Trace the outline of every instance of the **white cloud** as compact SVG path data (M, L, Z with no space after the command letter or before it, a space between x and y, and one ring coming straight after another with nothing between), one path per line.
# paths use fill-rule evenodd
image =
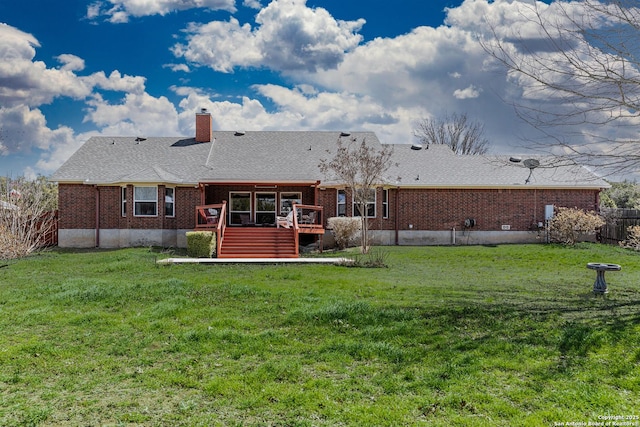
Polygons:
M125 23L129 21L131 17L139 17L155 15L165 15L172 12L181 11L198 8L204 8L214 10L225 10L231 12L236 12L235 0L106 0L92 3L88 6L86 17L91 20L95 20L104 15L107 21L114 23Z
M68 127L63 127L53 130L47 127L46 119L42 112L38 109L31 109L25 105L5 108L0 108L0 155L8 155L20 152L29 152L35 149L46 150L59 143L64 143L73 138L73 130Z
M187 44L175 44L172 50L175 56L185 58L188 62L209 67L217 71L232 72L235 67L265 67L280 71L302 70L314 72L319 69L335 69L344 58L345 53L354 49L363 39L358 33L365 21L361 19L356 21L345 21L335 20L324 8L310 8L306 6L306 0L275 0L259 12L256 18L257 27L253 30L249 24L240 25L238 20L232 18L227 22L214 21L207 24L191 24L185 31L187 35Z
M145 89L145 78L137 76L123 76L117 71L113 71L107 78L104 72L99 72L86 76L80 76L76 73L85 69L85 60L73 54L60 54L56 58L62 67L49 69L43 61L34 61L35 55L35 47L39 46L38 41L31 35L4 24L0 24L0 105L9 106L27 105L34 107L51 103L56 97L69 97L75 99L85 99L97 88L113 91L119 91L140 93Z
M85 67L85 61L81 58L71 54L63 54L56 57L56 58L62 65L61 69L65 71L82 71Z
M170 64L165 64L164 63L163 68L168 68L175 72L183 72L187 73L191 72L190 68L185 64L180 64L168 63Z
M173 104L164 96L157 98L145 93L127 93L120 104L110 104L97 94L87 102L89 109L84 120L92 122L101 128L101 133L111 135L177 136L179 132L176 109Z
M37 106L51 102L55 97L63 95L78 99L85 97L90 93L90 88L78 81L73 71L80 66L80 58L70 55L62 55L58 57L65 65L60 69L47 68L44 62L33 60L35 56L35 48L39 47L39 43L35 37L5 24L0 24L0 105L7 106L26 105Z
M306 0L274 0L256 16L256 21L259 25L256 35L260 49L264 57L264 64L272 68L282 70L304 70L313 72L319 69L333 69L344 59L344 54L359 45L363 38L357 33L365 23L364 18L356 21L344 21L334 19L325 8L310 8L306 6Z
M87 83L91 87L98 87L105 90L140 94L144 92L146 78L139 76L130 76L128 75L122 76L119 71L115 70L107 78L104 72L100 71L89 76L78 78Z
M263 56L256 44L256 40L249 24L240 25L238 19L232 18L227 22L214 21L207 24L191 24L185 31L189 34L187 45L177 44L171 49L176 57L184 57L188 62L200 65L206 65L217 71L229 73L237 66L246 67L260 64Z
M481 91L476 88L475 86L471 85L470 86L464 89L458 89L453 92L453 96L457 99L470 99L479 97Z
M257 0L243 0L243 6L258 10L262 8L262 7L261 3Z

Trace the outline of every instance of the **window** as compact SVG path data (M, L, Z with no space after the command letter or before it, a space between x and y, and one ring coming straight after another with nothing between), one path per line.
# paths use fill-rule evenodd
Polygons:
M383 214L383 218L389 218L389 205L388 196L389 190L387 189L383 189L382 194L383 198L382 202Z
M376 189L370 189L367 190L363 189L356 189L354 193L363 194L366 190L366 194L364 194L366 202L366 217L371 218L376 217ZM354 216L362 216L360 212L359 208L354 197L353 204L353 208Z
M288 213L292 211L293 204L302 204L302 194L299 192L290 192L292 193L285 192L281 192L280 195L280 208L279 215L283 216L287 216Z
M165 188L165 216L168 217L174 217L175 215L175 189L173 188Z
M157 216L158 192L156 187L134 187L134 216Z
M127 200L127 187L122 187L121 190L121 216L126 218L127 214L127 204L126 206Z
M342 217L346 216L346 194L345 190L338 190L337 195L337 216Z

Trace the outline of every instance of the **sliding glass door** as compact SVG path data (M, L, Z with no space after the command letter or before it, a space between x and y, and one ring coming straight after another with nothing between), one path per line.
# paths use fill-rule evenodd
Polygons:
M276 193L270 192L255 192L255 208L256 210L255 223L262 225L274 225L276 221Z
M229 223L232 225L247 225L252 223L251 208L251 192L230 192L229 215Z

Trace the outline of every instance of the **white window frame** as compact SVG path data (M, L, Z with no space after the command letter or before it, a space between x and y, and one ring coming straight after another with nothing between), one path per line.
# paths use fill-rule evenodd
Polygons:
M383 188L382 193L383 201L382 199L383 219L388 219L389 217L389 190L385 188Z
M127 186L121 187L121 216L126 218L127 214L127 187L125 187Z
M344 189L338 189L336 195L336 216L340 217L342 216L343 217L347 215L346 208L346 190ZM340 212L342 206L344 212L342 213Z
M158 186L133 186L134 194L134 217L158 217ZM138 203L153 203L155 207L154 208L154 214L138 214ZM155 197L153 199L147 198L138 198L137 189L144 189L142 188L148 189L146 188L151 188L155 190L154 193Z
M367 212L366 218L376 218L377 212L376 206L377 192L377 188L373 188L369 190L373 193L373 200L369 200L366 204L365 208ZM358 216L358 207L352 192L352 198L353 216ZM374 207L373 208L373 215L369 215L370 206Z
M278 196L277 192L255 192L254 197L253 206L255 207L254 220L258 224L258 217L262 214L269 215L273 214L273 224L275 224L277 220ZM263 196L273 196L273 210L259 210L259 200Z
M253 222L252 211L252 192L242 191L229 191L228 218L228 224L233 225L239 225L239 223L232 221L234 215L249 215L249 220ZM237 211L233 209L233 203L234 195L243 195L242 199L247 199L249 202L249 211Z
M175 217L175 202L176 192L174 187L165 187L165 216L168 217ZM171 212L169 213L167 212L167 208L170 204L171 206ZM169 201L169 196L166 192L171 191L171 201Z
M302 192L279 192L279 210L278 215L285 216L291 212L293 204L302 204ZM285 206L284 203L287 202L291 202L291 206Z

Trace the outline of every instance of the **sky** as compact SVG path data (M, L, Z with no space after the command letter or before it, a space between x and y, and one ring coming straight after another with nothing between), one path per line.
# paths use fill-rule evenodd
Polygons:
M477 34L489 34L488 21L497 29L522 26L521 0L234 0L33 0L0 2L0 173L6 177L50 175L91 136L194 136L195 113L204 107L213 114L214 130L307 130L374 131L383 143L412 143L416 120L458 113L483 124L493 153L510 154L525 152L532 129L517 117L511 104L528 95L521 82L512 78L488 56L477 41Z

